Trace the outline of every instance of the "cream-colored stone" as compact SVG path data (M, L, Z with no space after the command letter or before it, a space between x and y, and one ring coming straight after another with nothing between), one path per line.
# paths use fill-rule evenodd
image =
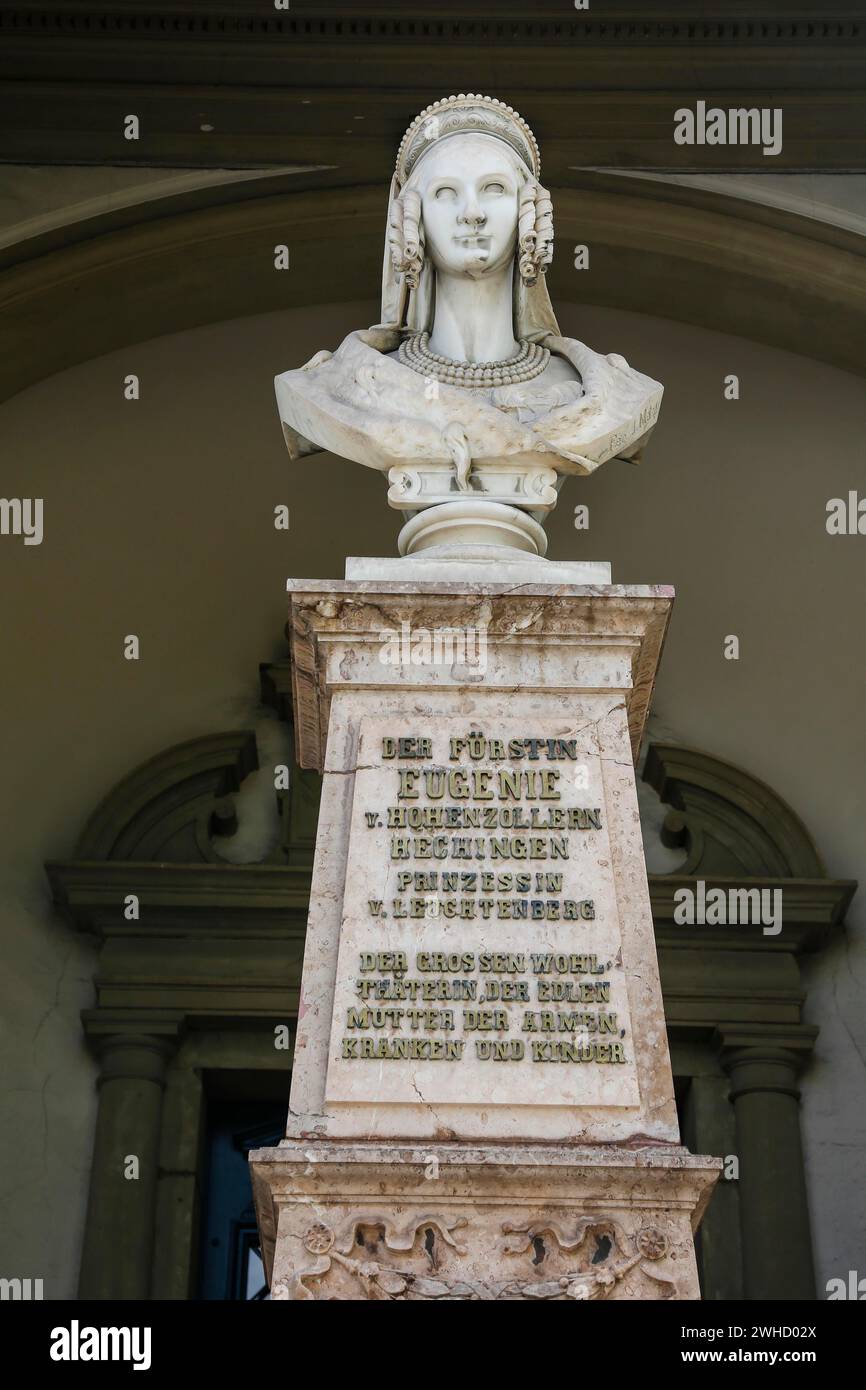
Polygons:
M641 845L631 752L639 731L671 600L669 591L489 586L442 585L344 582L293 587L296 731L303 757L317 763L326 720L328 737L288 1132L351 1136L609 1141L645 1136L676 1143L678 1135ZM544 823L549 810L599 816L599 825L529 836L497 824L498 859L486 828L469 829L472 859L453 859L436 857L393 860L387 807L399 807L399 771L418 765L490 772L542 769L555 782L555 796L521 798L518 821ZM415 1015L349 1015L366 1004L382 1008L436 1007L436 1001L360 998L358 980L377 979L390 994L400 994L388 971L361 971L361 952L407 951L407 980L423 980L419 952L472 952L473 968L454 977L467 980L478 1001L450 1001L452 1028L428 1027ZM427 872L562 873L558 891L442 891L442 879L426 893L397 874ZM570 740L574 756L550 760L450 757L450 738L466 738L473 730L503 742L523 738ZM432 648L430 662L413 663L406 641L472 631L483 644L483 665ZM411 1038L464 1043L459 1060L440 1060L387 1046L388 1056L360 1056L362 1043ZM499 1004L483 996L508 973L481 969L481 955L492 952L523 954L523 969L511 974L527 997ZM530 899L593 912L571 920L502 919L498 904ZM420 760L382 757L384 738L429 736L432 754ZM464 1008L505 1009L508 1027L467 1028ZM623 1060L582 1060L587 1045L620 1043ZM568 955L563 975L533 970L532 955ZM567 984L572 1000L539 999L539 983ZM489 1057L478 1057L477 1040L524 1044ZM408 915L416 899L427 898L424 918L395 918L395 898ZM445 904L464 900L473 918L444 917ZM566 1044L534 1061L533 1042ZM407 798L405 806L436 806L436 800ZM596 958L573 971L570 955ZM564 857L549 858L552 837ZM483 919L480 900L496 904ZM595 989L595 982L609 986L609 999ZM539 1031L523 1027L528 1012Z
M276 1148L256 1152L252 1171L263 1253L274 1299L431 1301L699 1299L693 1237L722 1160L695 1158L676 1145L627 1151L614 1147L437 1144L418 1146L285 1142Z
M506 578L510 585L529 584L611 585L611 565L606 561L555 561L488 544L475 545L437 546L417 555L401 557L346 557L345 578L352 581L371 580L439 582L452 583L463 581L484 585L494 577L497 584Z
M627 984L638 964L621 929L608 826L611 762L628 751L627 739L611 737L611 721L623 728L623 715L603 696L593 711L584 704L569 722L487 712L483 727L487 739L520 740L525 734L573 743L577 761L470 759L467 748L449 762L449 740L464 742L477 721L438 715L414 726L431 738L432 754L424 759L382 758L383 745L406 725L392 716L361 718L325 1098L341 1130L347 1105L353 1132L381 1132L398 1107L410 1107L395 1132L412 1134L427 1119L426 1128L538 1138L557 1126L556 1109L580 1106L582 1126L592 1138L594 1110L630 1110L629 1125L643 1129ZM459 1050L460 1061L365 1060L356 1055L361 1043L421 1047L424 1039ZM477 809L479 827L389 829L387 814L444 813L453 808L452 822ZM502 768L521 787L526 776L552 799L495 802ZM600 1046L607 1057L614 1042L622 1050L622 1064L562 1062L556 1044L590 1057ZM400 778L421 781L426 766L440 796L434 800L415 785L401 802ZM490 800L455 803L448 791L449 777L461 792L476 783ZM406 972L375 968L368 958L389 952L408 962ZM581 830L547 830L551 817L567 823L568 809L585 822ZM558 914L554 921L501 916L534 908ZM575 1132L575 1118L570 1108L557 1119L561 1136ZM425 857L393 858L394 842ZM443 970L431 966L440 956L461 958ZM599 809L600 829L592 828L585 808ZM377 981L388 993L383 1003L372 992ZM564 1002L550 999L554 984L562 986ZM470 858L454 858L454 846L470 851ZM571 857L551 858L554 844ZM375 1018L374 1025L355 1026L358 1019ZM567 910L593 915L562 918Z

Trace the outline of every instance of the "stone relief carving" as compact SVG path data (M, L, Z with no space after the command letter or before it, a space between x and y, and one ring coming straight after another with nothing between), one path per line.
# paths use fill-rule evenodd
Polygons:
M600 1300L608 1298L634 1269L664 1288L658 1297L676 1297L675 1280L650 1266L668 1254L669 1240L659 1228L644 1227L629 1237L613 1218L595 1217L580 1219L570 1231L566 1223L547 1217L524 1225L501 1222L497 1256L530 1256L532 1265L554 1264L547 1279L516 1271L512 1279L477 1278L478 1255L469 1263L467 1246L454 1239L456 1229L471 1237L468 1219L437 1214L415 1216L401 1223L383 1212L356 1212L333 1228L323 1221L313 1222L302 1237L303 1247L316 1259L297 1271L291 1281L276 1281L272 1288L272 1299L309 1301L334 1297L394 1301ZM465 1277L438 1266L436 1239L469 1264ZM331 1292L334 1269L348 1278L340 1281L339 1295ZM393 1262L378 1257L386 1253L410 1258ZM361 1247L364 1254L351 1254Z

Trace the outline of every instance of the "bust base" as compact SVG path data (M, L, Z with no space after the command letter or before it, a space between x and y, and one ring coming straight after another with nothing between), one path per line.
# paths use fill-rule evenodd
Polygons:
M416 513L401 529L398 539L400 556L414 555L434 547L459 545L472 546L486 545L504 551L510 550L535 556L545 556L548 542L543 527L528 513L512 506L486 501L474 495L463 500L438 504Z

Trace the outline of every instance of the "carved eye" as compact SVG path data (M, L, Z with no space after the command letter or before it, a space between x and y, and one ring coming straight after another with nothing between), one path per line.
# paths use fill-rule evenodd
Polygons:
M505 186L500 182L491 182L485 186L484 193L491 193L496 195L505 193Z
M434 196L436 200L454 200L456 197L456 190L450 186L442 186L436 190Z

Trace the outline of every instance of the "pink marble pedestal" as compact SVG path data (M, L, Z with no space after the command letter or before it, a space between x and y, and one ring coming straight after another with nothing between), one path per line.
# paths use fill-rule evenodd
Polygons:
M699 1298L692 1237L722 1163L690 1155L680 1146L633 771L673 597L670 588L367 579L290 585L294 718L299 763L324 772L287 1136L281 1146L251 1154L258 1219L274 1298Z

